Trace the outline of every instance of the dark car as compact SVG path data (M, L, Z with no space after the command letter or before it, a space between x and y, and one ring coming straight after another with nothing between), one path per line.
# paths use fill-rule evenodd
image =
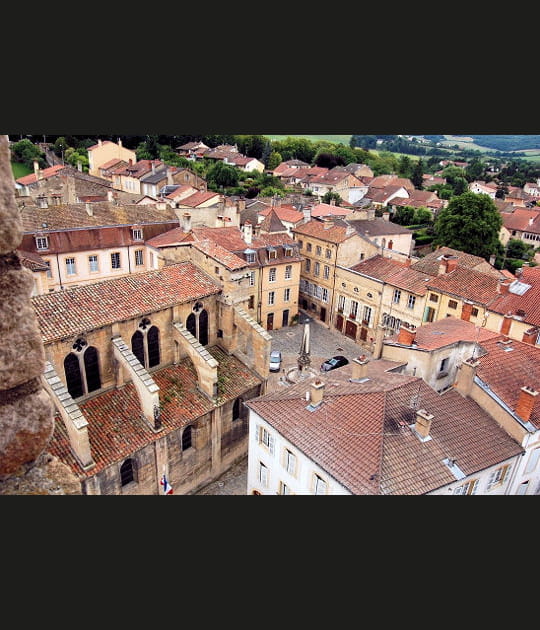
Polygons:
M329 371L343 366L348 364L349 362L347 358L341 355L337 355L329 359L322 363L320 367L321 371Z

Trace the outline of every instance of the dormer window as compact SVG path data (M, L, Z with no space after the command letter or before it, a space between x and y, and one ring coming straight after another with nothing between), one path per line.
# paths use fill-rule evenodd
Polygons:
M277 258L277 250L273 247L268 247L267 250L269 259L273 259Z
M285 256L291 256L293 255L293 251L291 247L285 246L284 248L284 252Z
M48 239L45 235L40 237L35 237L36 242L36 246L38 250L47 250L49 247L48 243Z
M254 263L255 261L255 256L256 252L254 250L248 249L244 251L245 256L248 263Z
M143 232L141 228L133 228L132 231L133 240L138 241L142 241L143 239Z

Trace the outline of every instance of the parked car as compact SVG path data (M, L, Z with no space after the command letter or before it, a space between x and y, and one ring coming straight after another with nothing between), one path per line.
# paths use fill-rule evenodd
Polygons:
M271 372L279 372L281 368L282 356L280 351L276 350L270 352L270 366L269 368Z
M348 364L349 362L347 358L341 355L337 355L322 363L320 367L321 371L329 371L343 366Z

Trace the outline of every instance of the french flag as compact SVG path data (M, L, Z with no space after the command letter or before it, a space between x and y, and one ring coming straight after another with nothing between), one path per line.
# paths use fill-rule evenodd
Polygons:
M171 485L169 483L164 473L162 477L159 485L163 486L163 492L165 495L169 494L173 494L173 489Z

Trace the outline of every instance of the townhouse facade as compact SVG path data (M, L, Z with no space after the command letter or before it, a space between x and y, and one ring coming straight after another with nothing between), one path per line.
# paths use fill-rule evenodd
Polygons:
M135 152L124 147L120 139L115 143L111 141L104 141L100 139L97 144L90 147L87 149L89 164L89 174L97 177L101 177L100 168L104 164L109 163L113 160L120 160L129 163L137 163L137 158Z

